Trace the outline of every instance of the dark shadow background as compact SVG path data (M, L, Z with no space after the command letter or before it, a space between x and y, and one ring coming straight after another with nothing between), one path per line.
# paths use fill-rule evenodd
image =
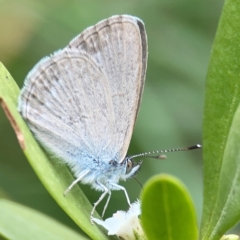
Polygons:
M166 0L155 1L151 0L145 1L107 1L71 0L67 1L59 0L0 0L0 60L6 67L20 86L22 87L25 76L40 59L67 45L69 41L87 27L116 14L129 14L137 16L145 22L149 47L149 57L145 88L140 111L129 150L129 155L152 150L181 147L201 143L201 132L202 128L204 88L209 57L221 10L224 0L203 1L181 0L176 1ZM2 110L0 111L0 195L43 212L74 228L77 228L71 220L58 206L44 188L29 165L19 146L14 133ZM169 173L180 179L187 187L193 199L199 223L201 218L202 204L202 173L201 150L197 151L170 153L167 160L159 161L145 158L141 171L138 176L138 180L143 184L153 175L161 173ZM127 210L127 204L124 192L114 192L107 211L106 218L119 209ZM132 201L139 197L141 189L135 180L123 184L126 188ZM99 197L99 193L92 190L87 186L83 186L83 190L89 198L92 203ZM98 209L102 210L102 204Z

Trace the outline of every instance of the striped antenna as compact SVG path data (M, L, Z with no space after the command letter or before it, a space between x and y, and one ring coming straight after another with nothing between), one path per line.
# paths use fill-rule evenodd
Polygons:
M166 155L162 154L163 153L175 152L180 151L187 151L201 148L203 147L199 144L194 145L189 147L181 148L172 149L162 150L160 150L148 152L143 153L135 155L129 157L129 159L131 159L139 157L153 158L158 159L166 159ZM153 155L156 154L158 155Z

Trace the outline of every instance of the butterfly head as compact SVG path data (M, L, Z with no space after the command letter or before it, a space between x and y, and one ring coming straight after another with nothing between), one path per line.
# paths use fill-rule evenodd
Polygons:
M141 164L142 164L142 161L137 162L137 163L130 159L130 157L126 157L122 163L121 163L125 168L125 170L121 177L122 180L125 180L129 178L132 178L139 172Z

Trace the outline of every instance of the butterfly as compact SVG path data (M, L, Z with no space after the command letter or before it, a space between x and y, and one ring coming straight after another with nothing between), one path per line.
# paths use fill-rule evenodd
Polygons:
M103 216L110 200L112 190L120 190L124 191L128 204L131 205L126 189L119 184L120 179L124 181L135 176L139 171L142 161L135 163L132 158L141 157L164 158L160 153L189 150L200 148L200 144L189 147L144 153L132 156L127 156L127 152L138 113L144 87L147 64L147 37L144 24L139 18L127 15L113 16L90 27L74 38L66 47L43 59L33 68L27 76L20 94L18 105L19 111L37 140L45 149L56 156L69 166L76 178L67 189L64 194L70 191L73 186L79 182L89 185L102 193L99 199L95 202L90 215L91 222L96 206L108 195L103 211ZM159 154L153 157L152 153Z

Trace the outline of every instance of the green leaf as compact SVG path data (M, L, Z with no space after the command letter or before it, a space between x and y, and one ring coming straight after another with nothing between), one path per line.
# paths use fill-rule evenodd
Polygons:
M51 218L45 215L34 210L13 202L6 200L0 199L0 235L10 240L16 239L21 240L39 240L49 240L63 240L67 239L76 240L84 240L89 238L80 235L75 232L62 224Z
M201 239L207 240L214 239L219 239L219 235L216 231L224 232L238 220L235 218L230 221L231 215L225 220L229 223L221 231L214 228L218 223L219 212L224 209L218 208L224 206L226 199L220 199L221 195L230 191L231 179L237 176L229 176L229 174L236 174L224 168L229 164L232 165L231 161L238 161L229 158L229 150L232 146L228 145L230 140L233 136L230 136L230 129L233 125L233 117L240 101L240 30L239 32L240 20L239 16L240 8L240 0L227 0L225 3L214 43L209 66L206 87L203 132L203 147L204 169L204 200L203 215L201 227ZM229 181L228 183L224 181Z
M163 175L156 176L149 180L145 186L142 195L142 212L141 219L144 231L149 240L160 240L196 240L198 235L196 218L194 209L192 201L186 189L180 181L170 175Z
M29 162L45 187L60 206L73 220L77 225L93 239L108 239L96 225L91 225L90 220L90 214L92 207L85 196L81 191L80 187L76 186L64 197L63 194L67 187L72 183L74 179L68 168L64 164L60 164L52 159L48 159L46 155L36 142L27 126L17 110L17 100L19 93L19 89L11 76L0 62L0 103L10 122L14 129L21 147Z
M204 239L214 240L218 240L223 234L237 223L240 219L240 184L239 186L240 178L240 119L240 104L234 117L228 138L227 144L224 153L219 183L218 193L214 210L209 227L207 232L205 232Z

